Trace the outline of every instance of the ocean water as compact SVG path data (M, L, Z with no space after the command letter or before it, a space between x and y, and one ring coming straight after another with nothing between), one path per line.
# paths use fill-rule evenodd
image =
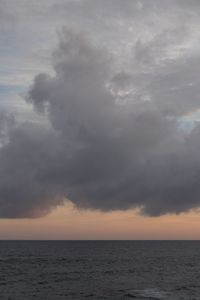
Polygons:
M200 242L196 241L81 241L74 242L70 241L0 241L0 300L28 300L36 299L40 300L83 299L111 299L115 300L120 299L146 299L193 300L200 299Z

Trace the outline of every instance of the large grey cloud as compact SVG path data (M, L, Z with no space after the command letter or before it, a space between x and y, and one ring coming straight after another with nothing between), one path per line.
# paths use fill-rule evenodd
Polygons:
M190 132L181 130L179 122L184 122L184 117L200 108L199 97L199 64L198 43L194 40L198 33L192 31L196 21L195 12L199 7L198 2L194 0L189 7L187 1L176 1L172 8L172 1L161 5L161 1L103 1L104 5L97 1L84 1L65 1L53 6L57 14L65 13L65 8L74 13L77 24L86 26L82 30L70 22L71 26L60 34L60 43L52 58L54 74L41 73L36 76L27 96L26 100L45 121L37 123L28 121L19 123L2 114L0 118L0 217L37 217L45 214L55 207L64 203L68 199L80 208L100 209L104 211L120 209L140 208L142 213L153 215L159 215L167 213L179 213L200 206L200 157L198 151L200 144L200 125L196 123ZM105 22L101 28L108 27L108 33L102 33L97 22L95 27L88 30L88 22L84 23L91 12L99 12L102 19L109 20L109 24ZM181 18L171 25L171 19L186 15L190 18L187 25ZM113 28L121 28L117 34ZM171 12L170 19L166 10ZM129 34L125 35L127 27Z

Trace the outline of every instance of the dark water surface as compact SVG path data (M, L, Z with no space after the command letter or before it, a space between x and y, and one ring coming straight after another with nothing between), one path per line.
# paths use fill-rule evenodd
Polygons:
M19 300L39 299L43 300L80 299L151 299L166 299L175 300L184 299L191 300L200 299L200 241L194 241L83 241L72 242L60 241L47 241L43 242L37 241L0 241L0 299Z

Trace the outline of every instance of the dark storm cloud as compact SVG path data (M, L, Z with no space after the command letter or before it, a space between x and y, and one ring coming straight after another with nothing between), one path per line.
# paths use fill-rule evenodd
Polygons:
M60 37L60 43L53 56L54 75L43 73L36 75L25 101L32 104L36 112L48 121L38 123L9 121L4 115L0 116L0 217L37 217L45 214L68 199L80 208L99 209L104 211L120 209L140 208L142 213L150 215L159 215L169 213L179 213L200 206L200 158L198 150L200 146L200 127L198 123L194 123L194 129L188 133L180 129L179 124L187 115L200 108L199 99L199 77L200 73L198 48L192 28L196 20L193 13L198 3L193 1L188 12L187 2L176 1L173 7L160 1L101 1L70 1L52 6L58 11L64 7L73 10L76 21L81 17L78 11L82 10L82 15L89 16L88 6L93 11L100 11L111 15L120 20L124 27L130 27L132 39L120 40L123 32L113 32L114 42L105 35L105 42L101 47L97 38L78 29L64 29ZM171 10L171 15L175 21L178 16L190 13L194 17L187 25L181 18L173 25L165 13L166 8ZM131 12L134 12L135 23L131 23ZM125 24L123 16L129 16L129 23ZM105 25L111 30L115 23ZM136 34L139 27L141 34ZM100 33L100 40L104 39ZM161 17L157 14L159 9Z

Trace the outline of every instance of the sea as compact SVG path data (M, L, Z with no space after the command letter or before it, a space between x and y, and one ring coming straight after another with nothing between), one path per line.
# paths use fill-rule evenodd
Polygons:
M160 299L179 300L193 300L200 299L200 241L0 241L0 300L30 300L35 299L40 300L89 299L87 300L108 299L128 299L143 300L147 299L152 300Z

